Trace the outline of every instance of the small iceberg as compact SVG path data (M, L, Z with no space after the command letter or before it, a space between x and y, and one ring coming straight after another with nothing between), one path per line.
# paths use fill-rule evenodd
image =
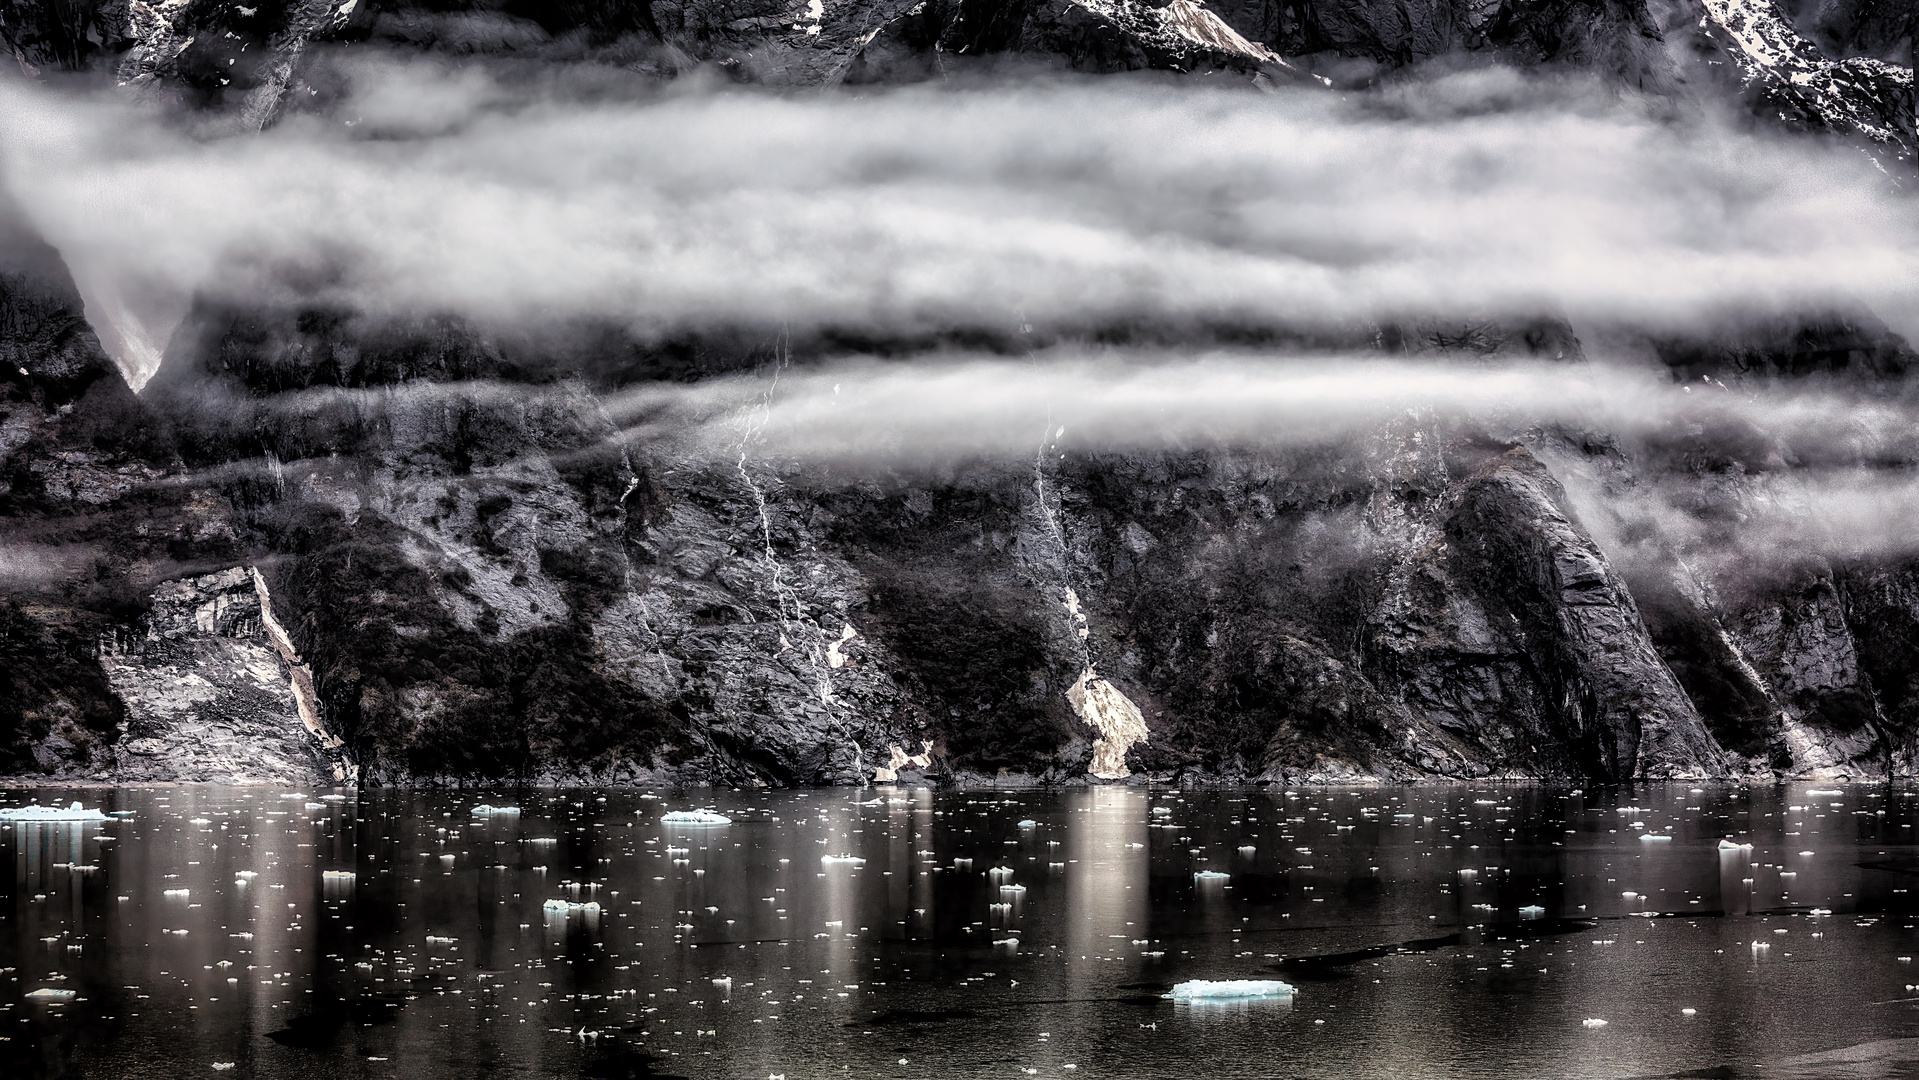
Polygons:
M471 816L480 817L503 816L518 816L521 812L518 806L493 806L485 804L481 804L473 807L470 812Z
M80 801L74 801L66 808L31 804L25 807L9 808L0 808L0 820L27 822L79 821L104 821L110 816L96 808L85 808Z
M1036 820L1030 819L1023 819L1016 823L1018 828L1026 829L1035 828L1038 824Z
M1211 870L1203 870L1194 873L1194 879L1198 882L1222 882L1230 878L1230 873Z
M34 990L24 995L29 1000L53 1000L62 1001L69 1000L75 997L77 992L73 990L47 987Z
M1741 844L1729 839L1721 839L1717 846L1718 850L1723 851L1734 851L1751 850L1751 844Z
M547 916L567 916L575 914L591 917L599 916L602 907L596 902L590 901L583 903L571 902L561 899L551 899L544 902L542 909Z
M1672 836L1664 834L1659 834L1647 833L1640 836L1641 842L1668 842L1672 840Z
M1581 1021L1583 1027L1590 1028L1599 1028L1608 1026L1608 1021L1596 1018L1588 1018Z
M821 857L821 863L825 865L840 865L863 866L867 860L860 857L841 854L842 855L826 855Z
M732 824L732 819L711 809L701 809L670 811L662 815L661 821L668 824L710 826L722 826Z
M1525 919L1537 919L1543 917L1545 912L1544 906L1534 905L1527 905L1519 908L1518 912L1521 917Z
M1286 982L1274 980L1192 980L1177 984L1163 997L1174 1000L1204 1000L1254 998L1288 998L1294 996L1295 988Z

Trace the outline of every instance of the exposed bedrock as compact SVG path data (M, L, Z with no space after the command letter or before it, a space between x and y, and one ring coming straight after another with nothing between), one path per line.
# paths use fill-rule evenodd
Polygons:
M1613 510L1591 533L1554 471L1625 485L1648 467L1735 499L1713 462L1771 452L1720 439L1709 448L1627 447L1593 434L1491 431L1416 412L1353 442L1302 447L1040 454L1034 462L959 461L939 469L839 471L760 456L745 424L736 453L720 461L618 436L594 383L579 376L515 382L510 365L468 370L460 356L501 357L504 345L468 328L435 324L312 341L258 322L221 330L139 399L106 395L62 412L14 395L9 416L30 435L9 450L8 541L73 563L61 580L14 579L16 644L69 674L11 684L16 769L69 776L193 775L266 778L357 767L363 779L686 780L787 784L899 777L1327 781L1369 778L1536 776L1608 780L1666 776L1863 775L1910 768L1918 593L1909 567L1819 563L1744 575L1624 538ZM1582 362L1566 328L1401 326L1375 338L1404 353L1459 351ZM1902 364L1902 345L1880 333L1871 347L1829 350ZM251 571L257 565L289 651L267 631ZM1777 353L1728 377L1797 378ZM296 666L309 672L320 736L303 725ZM1719 354L1690 350L1678 378Z
M1784 499L1795 468L1908 469L1919 452L1800 443L1712 416L1621 436L1509 416L1466 419L1416 409L1352 437L1114 451L1034 430L1032 454L853 467L784 457L763 445L750 408L717 447L635 435L611 414L625 391L769 373L856 353L898 362L957 348L1015 357L1057 342L1360 352L1417 362L1584 364L1580 335L1562 318L1403 321L1339 327L976 324L915 331L705 325L663 340L601 322L500 329L437 314L364 312L316 302L199 299L137 396L108 359L60 254L0 207L0 773L82 779L825 783L902 780L1290 782L1515 776L1587 780L1911 774L1919 748L1919 565L1905 554L1753 542L1755 509ZM1745 97L1762 119L1854 140L1897 176L1912 148L1911 19L1847 0L1172 0L824 0L581 2L0 3L0 35L23 79L96 81L186 110L209 138L230 138L337 104L358 49L488 59L505 82L551 71L575 90L719 77L783 87L993 78L1007 70L1158 71L1261 87L1285 80L1344 92L1439 68L1494 63L1582 72L1656 96ZM1605 327L1669 382L1714 393L1784 385L1908 402L1914 351L1867 312L1740 317L1687 336Z

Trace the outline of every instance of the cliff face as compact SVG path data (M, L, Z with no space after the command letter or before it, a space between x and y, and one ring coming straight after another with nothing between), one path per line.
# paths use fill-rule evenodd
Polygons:
M11 213L0 271L0 468L4 770L96 779L858 782L874 777L1326 781L1362 778L1839 776L1911 771L1919 717L1919 562L1808 544L1789 561L1716 558L1799 453L1785 436L1701 425L1619 435L1521 416L1491 423L1416 410L1354 438L1121 450L1078 447L1036 430L1032 455L854 470L766 450L750 408L724 455L632 435L612 414L636 389L808 366L845 343L730 327L645 342L597 325L520 338L456 318L201 298L137 397L103 354L60 256ZM1912 147L1911 71L1892 65L1892 23L1762 3L1188 3L718 3L166 5L135 3L0 8L0 33L25 71L102 71L133 92L174 97L213 128L255 129L327 105L329 58L361 41L446 55L477 52L668 79L709 65L740 80L792 86L989 76L1015 59L1106 72L1151 68L1264 84L1361 86L1419 62L1566 65L1671 95L1713 92L1712 57L1770 114L1865 145L1895 168ZM1643 342L1672 383L1710 387L1834 386L1901 399L1913 351L1869 316L1810 312ZM1336 345L1388 357L1584 366L1571 325L1538 320L1352 326ZM1649 528L1636 500L1655 487L1684 511L1689 541Z

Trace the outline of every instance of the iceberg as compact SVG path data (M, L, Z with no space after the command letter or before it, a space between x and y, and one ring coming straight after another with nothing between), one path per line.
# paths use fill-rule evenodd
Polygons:
M1286 982L1274 980L1191 980L1177 984L1163 997L1174 1000L1201 1000L1251 998L1289 998L1295 994L1295 988Z
M25 807L9 808L0 808L0 820L27 822L79 821L96 821L105 820L110 816L95 808L85 808L80 801L74 801L66 808L31 804Z
M690 810L670 811L662 815L661 821L668 824L714 826L731 825L732 819L711 809L702 808Z

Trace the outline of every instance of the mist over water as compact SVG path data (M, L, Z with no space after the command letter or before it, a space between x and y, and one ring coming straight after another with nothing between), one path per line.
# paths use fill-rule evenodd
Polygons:
M1633 1077L1686 1075L1831 1077L1847 1053L1871 1075L1896 1075L1919 1058L1919 1017L1907 992L1915 911L1908 855L1919 796L1901 786L1664 786L1584 792L1548 786L1487 784L1429 788L1198 792L1098 789L993 792L894 788L767 794L700 789L658 797L629 790L522 793L518 816L473 817L474 797L393 790L345 794L180 786L71 793L132 816L98 825L0 826L12 872L0 888L0 1003L12 1076L125 1075L129 1069L276 1077L520 1075L755 1077L771 1074L927 1077L1181 1075L1196 1065L1217 1076ZM1297 987L1292 1000L1191 1007L1161 997L1175 981L1275 977ZM715 804L734 824L696 829L661 822L663 810ZM74 991L64 1000L23 997L44 988Z
M1412 93L1350 97L1298 89L1270 95L1115 82L805 94L696 92L638 100L590 98L392 58L341 62L342 97L254 137L220 137L148 108L9 85L0 88L0 144L8 186L73 268L94 319L136 384L151 375L190 299L333 303L357 310L459 314L499 324L585 316L617 320L644 335L718 326L817 328L884 336L967 328L1076 330L1157 321L1300 328L1438 313L1491 318L1549 312L1652 326L1689 326L1727 312L1867 304L1896 326L1918 325L1919 215L1863 155L1817 143L1762 136L1712 114L1682 116L1610 90L1493 70L1448 77Z

